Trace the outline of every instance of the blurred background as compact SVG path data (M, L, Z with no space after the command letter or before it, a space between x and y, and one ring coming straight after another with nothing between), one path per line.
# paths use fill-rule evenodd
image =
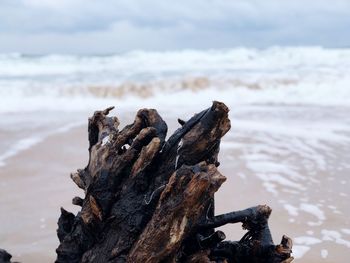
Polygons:
M186 119L210 105L213 100L221 100L229 106L232 128L223 141L221 149L221 172L229 178L217 194L217 214L265 203L272 207L271 226L276 244L284 233L294 239L294 254L298 262L348 262L347 257L350 253L349 187L350 161L350 0L278 1L239 0L235 1L207 0L198 1L120 0L0 0L0 210L0 247L8 250L18 260L25 262L53 262L58 242L55 231L60 205L76 212L70 201L74 195L83 195L70 180L69 173L88 164L87 119L95 111L114 105L114 112L124 125L132 121L137 109L145 107L156 108L169 124L169 134L177 128L176 118ZM229 239L238 240L244 233L239 226L227 226L225 230Z

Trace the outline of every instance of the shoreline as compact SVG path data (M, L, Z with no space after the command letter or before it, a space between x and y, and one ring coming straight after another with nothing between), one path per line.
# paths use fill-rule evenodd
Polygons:
M82 196L83 192L71 181L69 174L79 168L84 168L88 161L88 133L85 125L49 135L40 142L8 159L5 166L0 167L1 182L0 187L0 206L4 212L0 215L2 230L0 237L0 247L5 249L12 254L14 260L25 262L50 262L55 260L55 250L58 245L58 239L56 235L57 222L59 215L59 208L62 206L69 211L76 213L79 208L72 205L71 200L75 195ZM314 263L319 262L345 262L344 255L349 251L348 242L350 235L337 229L350 229L349 212L345 210L347 198L332 200L327 199L323 190L319 194L311 191L313 186L312 181L305 185L306 193L301 192L293 193L293 189L285 185L275 184L276 196L265 187L266 182L271 185L275 181L265 181L258 177L259 171L255 172L248 165L254 164L255 159L248 159L258 156L261 163L264 147L257 156L252 153L263 145L261 141L270 142L271 138L260 137L259 132L265 131L253 131L253 135L246 133L245 126L241 126L239 121L235 127L235 120L231 117L233 128L224 138L219 158L221 165L218 170L228 178L216 195L216 214L238 210L259 204L269 204L273 210L270 221L273 238L277 243L284 233L299 241L294 244L295 252L299 254L298 262ZM244 233L239 224L224 227L228 240L239 240ZM328 180L331 176L327 173L320 173L318 180L324 180L334 190L339 190L339 194L343 192L333 181ZM133 120L134 113L118 113L121 117L123 125ZM177 127L176 118L171 115L167 115L167 122L170 126L169 133ZM320 208L319 203L326 217L319 219L312 209ZM276 156L267 152L269 158L274 158L278 161L284 161L281 150ZM345 180L346 170L337 172L338 180ZM304 210L295 204L310 204L311 210ZM272 137L275 141L268 147L280 147L278 138ZM321 225L311 226L306 223L319 220ZM300 162L304 157L294 153L296 160ZM285 205L294 205L294 209L286 210ZM340 157L345 149L339 148L337 153ZM327 203L333 204L337 209L327 208ZM322 255L326 249L328 254L325 259ZM337 232L330 232L322 234L324 230ZM308 175L307 170L300 173ZM341 234L337 240L334 235ZM294 152L288 150L289 156ZM343 199L343 204L338 201ZM297 213L293 217L293 211ZM322 203L320 198L325 199ZM315 205L317 199L319 204ZM273 148L269 150L277 151Z
M0 216L0 221L3 228L0 241L1 247L9 251L13 256L13 260L24 262L52 262L55 257L55 250L59 243L56 235L57 221L59 217L61 206L75 213L79 209L71 204L71 199L75 195L83 195L71 180L69 174L78 168L87 164L87 140L80 135L84 127L79 126L66 132L51 135L32 147L19 153L8 160L6 166L0 168L2 180L0 195L0 205L3 212ZM73 137L75 141L68 143L64 143Z

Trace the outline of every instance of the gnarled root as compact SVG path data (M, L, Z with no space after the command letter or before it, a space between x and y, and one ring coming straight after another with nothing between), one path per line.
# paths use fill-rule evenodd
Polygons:
M108 116L113 107L95 113L89 120L89 161L86 167L72 174L72 179L85 193L84 198L74 197L72 203L81 207L81 211L76 215L61 209L57 232L60 242L57 252L57 262L213 262L280 262L289 258L291 250L291 241L286 236L278 247L273 244L267 221L272 210L267 206L259 206L236 212L215 216L214 205L214 194L226 179L217 169L219 165L218 156L221 139L231 127L228 117L228 108L222 102L214 102L211 107L195 115L187 121L179 120L181 127L166 141L167 126L155 109L143 109L138 112L133 123L119 130L119 119ZM221 231L215 231L215 228L225 224L242 222L248 233L239 242L224 242L225 234Z

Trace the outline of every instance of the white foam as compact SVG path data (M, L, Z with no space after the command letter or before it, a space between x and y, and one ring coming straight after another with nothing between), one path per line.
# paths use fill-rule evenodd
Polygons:
M73 122L75 123L70 123L63 126L59 128L39 135L20 139L15 142L1 155L0 156L0 167L2 167L6 165L6 161L11 158L24 151L29 149L34 146L43 141L49 136L56 134L68 132L70 130L76 127L83 125L83 122Z
M324 213L318 206L311 204L307 203L304 203L300 204L300 210L301 210L305 212L309 213L313 215L320 221L324 221L326 218Z
M322 249L321 252L321 256L323 259L327 258L328 254L328 250L326 249Z
M293 252L292 254L295 259L299 259L303 257L310 249L310 247L309 246L299 245L294 245L293 248Z
M36 137L27 137L29 138L24 138L19 140L11 145L9 149L4 153L1 155L0 156L0 167L5 165L5 161L10 158L16 155L20 152L24 151L30 148L38 143L42 141L42 138Z
M276 189L276 184L274 184L270 182L267 180L268 181L264 181L262 185L265 187L266 191L271 193L276 196L278 195L278 191Z
M322 236L323 235L322 239L325 241L332 241L338 244L344 245L345 246L349 248L350 248L350 241L343 239L341 234L338 231L332 230L323 229L321 232Z
M221 50L193 50L158 52L151 52L135 51L123 54L107 56L95 56L51 55L35 57L25 57L20 55L14 56L12 54L0 56L0 74L4 74L12 76L22 76L45 75L66 74L71 72L88 73L93 73L97 71L113 71L117 73L141 74L145 72L152 72L187 71L191 70L195 71L214 70L234 70L257 71L265 70L272 73L284 69L288 69L289 73L294 73L298 70L305 72L312 72L313 68L318 68L324 71L329 71L335 75L345 69L349 65L350 53L350 49L326 49L318 47L300 47L296 48L275 47L264 50L258 50L254 49L240 48Z
M274 174L266 172L267 173L261 174L263 173L256 173L256 176L262 180L264 181L273 182L279 183L281 185L290 187L302 190L306 188L304 187L300 184L295 183L292 181L278 174ZM251 165L249 165L250 167L251 169ZM256 170L256 167L255 168Z
M283 207L288 211L289 215L294 216L298 216L299 212L298 214L298 208L289 204L284 204Z
M345 106L350 106L350 76L348 72L350 65L350 49L325 49L317 47L299 48L271 48L264 50L240 48L225 50L213 50L201 51L191 50L167 52L144 52L140 51L108 56L71 56L53 55L29 57L18 54L0 55L0 112L42 110L70 110L93 109L111 99L119 104L138 106L146 101L154 106L168 106L174 103L184 105L207 105L208 100L223 99L229 104L256 104L267 103L297 105L303 104ZM293 134L301 132L292 130ZM280 132L288 132L287 128Z
M350 235L350 229L342 228L344 229L341 229L342 232L346 234Z
M306 203L302 203L298 205L300 206L294 206L290 204L283 204L283 206L287 211L290 216L297 216L299 215L301 211L308 213L314 216L319 220L315 221L309 221L306 223L310 226L318 226L322 224L326 218L324 212L317 206L312 204Z
M306 236L299 236L301 237L297 237L293 238L293 241L297 244L311 246L309 245L313 245L323 242L319 239L314 237Z
M295 137L305 139L316 139L326 141L349 141L348 137L344 135L337 134L336 131L350 131L350 125L335 124L330 125L327 123L317 123L319 124L312 123L312 125L294 126L290 123L287 128L284 124L274 123L277 125L266 125L266 123L262 121L261 122L257 121L236 120L235 123L237 126L237 128L248 130L252 130L259 131L274 135L284 135L290 137ZM298 145L309 151L313 151L306 145ZM309 132L305 132L306 129Z

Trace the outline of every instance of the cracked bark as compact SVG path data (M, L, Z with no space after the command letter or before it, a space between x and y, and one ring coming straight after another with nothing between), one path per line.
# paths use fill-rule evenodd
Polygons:
M57 232L60 244L56 251L57 257L56 262L218 262L280 262L291 259L291 240L285 236L278 247L273 244L267 221L272 209L266 206L259 206L218 216L214 212L214 194L226 179L218 170L218 156L221 139L230 128L228 109L223 103L215 102L211 107L195 115L188 121L179 120L181 127L166 141L167 126L155 109L143 109L138 112L133 123L120 130L118 118L108 116L113 107L97 112L89 119L89 162L85 169L79 170L71 175L72 180L85 192L84 198L74 196L72 203L82 207L77 216L62 209ZM242 222L248 232L239 242L224 242L225 236L222 231L215 231L216 227L229 223Z

